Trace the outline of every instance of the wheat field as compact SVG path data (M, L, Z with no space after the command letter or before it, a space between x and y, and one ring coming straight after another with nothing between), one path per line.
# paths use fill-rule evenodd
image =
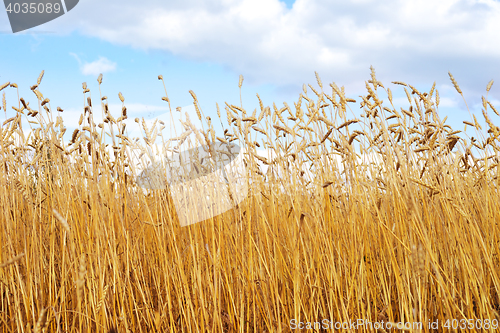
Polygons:
M408 98L408 107L395 110L391 89L378 80L372 67L365 97L350 98L335 83L325 86L317 74L317 86L306 85L294 105L265 106L257 94L261 110L248 111L241 105L224 104L225 114L217 107L218 120L205 117L195 93L190 90L198 119L203 122L203 130L194 130L186 119L184 131L174 140L164 138L169 132L159 122L149 129L143 119L136 119L146 134L137 142L126 136L127 109L123 94L118 93L123 106L121 114L110 114L107 98L99 91L101 104L93 106L89 88L83 83L84 109L77 128L69 141L63 138L66 130L59 109L40 90L43 72L31 89L39 102L35 109L21 97L10 106L3 91L2 111L15 110L15 116L5 120L0 129L0 293L0 332L265 332L318 331L393 332L463 331L495 331L500 319L499 194L500 185L498 112L487 97L494 81L488 83L486 97L482 97L483 115L489 128L484 136L475 116L463 123L478 134L476 139L450 127L438 116L439 94L434 84L429 92L421 92L408 83L393 82L393 89L403 89ZM182 228L168 185L153 189L138 187L139 159L146 169L149 147L159 140L174 152L189 135L195 144L236 143L246 151L244 159L248 191L234 209ZM218 121L224 129L224 134L215 133L213 122ZM256 152L262 147L274 152L266 158ZM19 89L16 83L6 82L0 89ZM143 151L136 159L130 153L131 147ZM94 123L94 113L102 114L103 122ZM379 156L377 164L360 156ZM21 120L29 121L30 131L21 128ZM464 95L450 73L457 94ZM304 177L304 164L313 177ZM167 94L161 98L171 107ZM356 117L350 108L362 113Z

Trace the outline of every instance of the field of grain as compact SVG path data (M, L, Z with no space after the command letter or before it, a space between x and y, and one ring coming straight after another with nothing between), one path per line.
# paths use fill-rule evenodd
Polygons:
M463 123L478 135L475 139L449 126L438 116L439 96L434 84L429 92L421 92L409 84L393 81L393 89L405 89L409 106L396 111L389 86L377 80L373 68L365 96L351 99L334 83L325 86L317 75L317 85L307 85L295 103L267 106L260 101L260 110L248 111L241 106L226 104L215 121L204 115L195 93L190 91L203 130L193 130L187 121L177 140L163 140L169 133L159 123L148 129L143 119L136 119L146 133L141 145L125 136L126 104L121 93L122 114L110 114L106 98L100 95L101 105L92 105L89 88L83 84L85 104L80 121L69 142L64 140L65 127L58 109L40 90L43 73L31 89L38 99L38 106L30 106L21 96L11 105L3 93L2 111L14 109L17 115L4 121L0 129L0 332L286 332L310 328L319 331L395 332L397 325L407 331L435 331L431 324L438 322L439 330L460 331L464 324L473 331L494 331L500 319L500 227L499 190L500 186L498 110L486 99L494 81L487 85L482 112L489 128L484 138L475 116ZM236 207L207 220L181 228L168 186L148 190L137 186L137 161L129 154L131 146L143 151L140 159L146 158L153 142L167 142L167 149L189 136L198 144L212 145L216 142L235 142L247 152L244 158L248 191ZM263 147L274 153L266 158L256 152ZM224 133L215 133L213 123L221 121ZM0 89L19 89L15 83L0 84ZM103 114L103 123L94 123L94 113ZM21 121L28 119L32 128L21 130ZM361 156L378 156L378 162L371 163ZM450 78L460 96L462 91L450 73ZM304 164L312 177L304 175ZM168 95L161 98L170 106ZM266 173L259 166L268 165Z

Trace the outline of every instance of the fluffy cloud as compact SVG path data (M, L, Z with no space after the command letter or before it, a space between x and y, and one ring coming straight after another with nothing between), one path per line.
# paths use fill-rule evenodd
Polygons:
M78 61L82 74L85 75L98 76L99 74L109 72L115 71L117 64L111 61L105 57L100 57L96 60L90 63L86 62L82 62L80 58L75 53L69 53Z
M492 0L384 1L359 0L350 2L323 0L297 0L290 10L279 0L198 0L162 2L158 0L107 2L91 0L79 4L78 9L51 23L114 43L136 48L162 50L189 59L219 63L244 76L249 82L299 86L304 82L310 82L314 71L318 71L326 82L333 81L362 88L369 73L368 69L371 64L388 80L409 80L430 84L438 78L446 80L448 71L466 73L468 82L461 83L463 87L483 87L488 80L484 77L485 67L490 72L500 72L500 67L497 60L500 55L500 44L494 42L500 29L500 3ZM101 69L112 70L115 65L104 58L88 64L82 70L89 74L98 74Z

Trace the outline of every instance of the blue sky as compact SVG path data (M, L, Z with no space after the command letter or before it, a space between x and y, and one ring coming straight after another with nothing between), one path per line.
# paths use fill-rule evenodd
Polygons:
M109 98L112 114L118 115L121 105L117 94L122 91L130 117L155 118L168 111L167 104L160 99L165 93L157 75L163 74L172 107L192 105L190 90L195 91L205 115L216 118L215 103L219 104L224 115L224 103L240 105L238 81L240 73L245 78L242 89L243 107L250 113L258 107L257 92L267 106L282 106L284 101L292 105L298 98L304 83L317 87L314 71L319 73L327 92L331 93L329 82L345 87L347 96L359 100L350 107L358 119L362 111L359 107L360 95L366 95L365 82L370 79L370 65L375 68L378 80L393 90L397 108L409 106L402 87L394 85L390 81L403 81L428 92L435 80L441 99L439 110L441 118L448 116L447 124L458 130L464 130L463 120L471 120L465 104L450 82L448 71L452 72L465 95L469 108L482 124L481 99L489 80L500 80L500 3L491 0L435 1L384 1L358 0L353 1L311 0L284 1L272 0L252 0L116 1L81 0L75 8L60 18L21 33L11 34L6 12L0 9L0 85L8 81L18 83L21 96L36 106L36 98L29 88L35 83L40 71L46 71L39 91L51 100L51 108L61 107L68 131L75 127L83 107L82 82L87 82L95 105L99 105L98 74L103 73L102 93ZM500 110L500 82L494 84L487 97ZM10 106L18 99L13 89L5 89ZM496 115L487 110L495 125L500 123ZM10 109L4 117L12 116L14 111Z

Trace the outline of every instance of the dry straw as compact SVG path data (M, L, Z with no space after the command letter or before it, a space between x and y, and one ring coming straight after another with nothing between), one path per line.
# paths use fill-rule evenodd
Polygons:
M47 315L48 313L47 308L43 308L40 313L37 321L33 331L35 333L40 333L44 330L47 323Z
M68 223L67 221L57 210L53 209L52 211L57 220L61 223L62 227L69 233L70 232L70 228Z
M331 318L331 309L338 309L338 321L347 321L351 315L394 323L412 318L426 323L460 317L497 318L500 268L497 244L499 209L495 194L500 186L497 150L500 142L500 128L496 125L498 107L485 96L481 100L488 138L469 138L438 116L439 94L434 83L426 93L409 84L395 81L395 89L406 93L409 104L397 110L383 100L384 90L391 101L393 92L378 81L372 67L364 96L356 103L346 88L331 84L328 93L316 72L317 87L303 85L303 92L294 103L264 105L257 94L258 107L250 112L242 105L225 104L228 127L218 134L210 116L203 116L197 96L191 91L199 120L209 126L197 130L187 115L182 131L164 142L164 151L180 152L180 146L195 136L194 145L237 142L243 151L242 176L233 174L229 164L221 176L228 192L217 193L216 205L199 208L215 212L213 218L182 228L178 224L181 207L190 207L188 213L195 215L199 206L189 201L201 193L192 183L179 183L157 190L142 189L136 182L145 153L150 156L165 124L159 120L148 128L144 119L134 119L143 130L148 150L137 140L128 138L125 132L127 110L122 104L121 115L115 120L110 113L106 96L101 97L104 120L96 126L90 116L91 99L84 95L86 107L78 128L65 139L62 117L52 121L48 100L39 90L42 77L31 89L45 108L33 111L24 97L7 110L5 91L3 105L6 116L0 127L0 143L4 153L0 162L0 193L13 193L0 197L3 226L0 230L6 253L22 253L0 264L1 281L9 290L0 305L6 332L33 326L37 331L61 329L73 333L107 329L110 325L124 331L210 331L267 332L288 330L291 318ZM41 303L33 302L32 295L41 300L58 299L54 318L49 318ZM344 302L348 299L366 300L366 289L378 292L377 298L360 307L358 302ZM32 120L33 131L22 139L21 125L25 118ZM210 171L204 161L198 160L192 165L198 175ZM464 124L481 132L478 115L472 116ZM180 186L189 194L180 199L174 193ZM54 207L64 207L64 215L74 221L71 225ZM269 155L263 157L254 148L269 148ZM200 177L205 191L216 187ZM218 212L226 195L232 204ZM360 106L361 119L348 115ZM335 283L335 297L331 296L332 278ZM0 86L3 90L17 85L8 83ZM237 191L243 183L249 191ZM458 93L462 92L450 74ZM91 90L83 83L84 94ZM494 89L489 81L486 91ZM239 80L240 98L243 79Z
M20 254L11 258L4 262L5 263L0 264L0 268L3 268L8 266L18 261L26 255L23 253Z

